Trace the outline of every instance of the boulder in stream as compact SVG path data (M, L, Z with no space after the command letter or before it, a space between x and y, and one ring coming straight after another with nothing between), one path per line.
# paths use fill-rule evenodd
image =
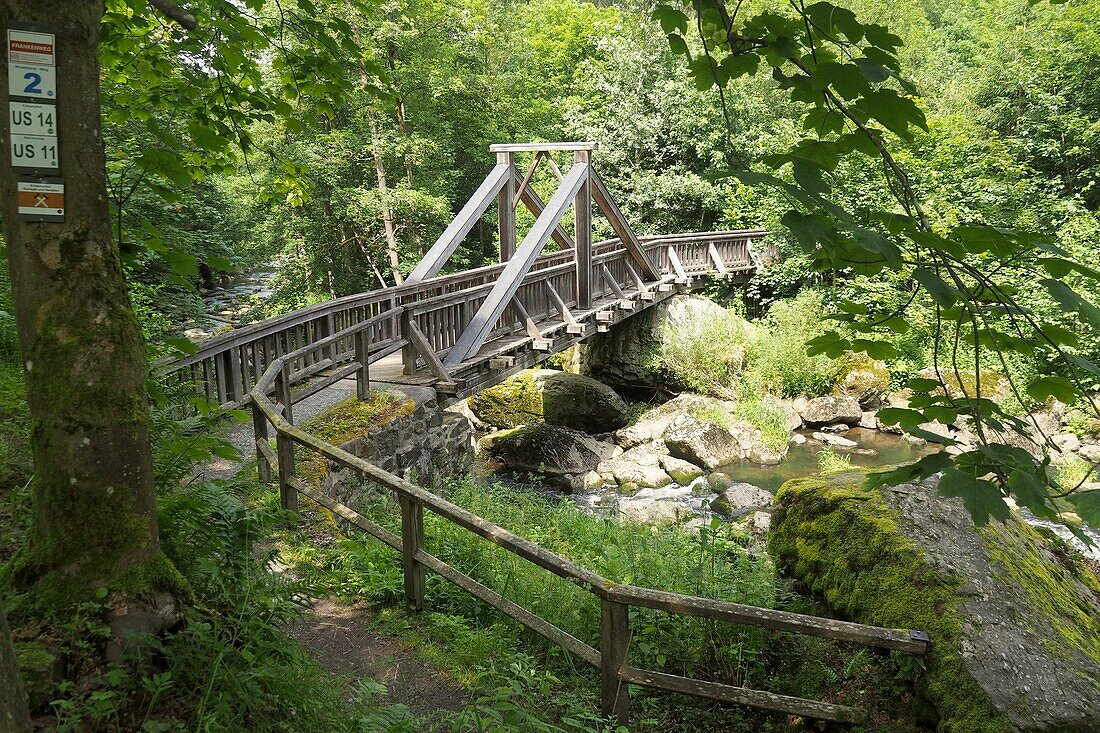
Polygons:
M850 396L837 396L829 395L808 400L804 405L800 405L802 418L807 426L821 426L842 423L850 425L857 425L862 418L863 411L857 399Z
M1100 727L1100 581L1073 550L1015 518L977 528L960 500L938 496L935 479L877 490L866 488L864 473L849 473L789 481L778 493L767 546L779 565L811 590L840 618L892 628L920 629L932 639L912 701L912 715L933 721L932 727L942 731L1095 733Z
M501 464L504 471L520 474L536 474L548 477L570 477L569 481L556 483L570 488L584 480L573 481L572 477L582 477L595 468L610 453L613 446L599 441L583 433L568 428L541 423L493 433L479 441L479 450Z
M545 380L542 391L543 416L546 422L571 428L591 434L611 432L624 426L627 421L627 405L611 387L589 377L559 371Z

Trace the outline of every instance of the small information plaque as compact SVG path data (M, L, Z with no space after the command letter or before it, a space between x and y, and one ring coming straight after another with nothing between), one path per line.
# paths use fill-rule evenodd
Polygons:
M60 179L48 179L32 180L28 179L17 181L17 194L18 216L23 221L56 222L64 221L65 208L64 193L64 182Z

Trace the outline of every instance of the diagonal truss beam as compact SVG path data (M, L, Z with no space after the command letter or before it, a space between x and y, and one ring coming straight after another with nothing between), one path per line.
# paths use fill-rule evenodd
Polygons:
M454 367L479 350L522 283L532 264L542 250L590 173L589 164L577 161L571 168L560 186L537 219L481 306L449 352L444 362L446 367Z
M443 268L447 261L476 223L494 201L509 179L513 174L511 165L498 164L488 175L456 217L440 236L427 253L406 279L406 283L412 283L433 277Z
M639 265L643 276L651 281L660 280L661 276L656 267L649 258L633 230L617 206L599 175L594 170L591 176L593 196L597 204L608 220L619 239Z
M518 189L516 196L537 218L542 214L546 206L534 189L528 185ZM554 228L552 236L557 244L563 249L575 249L575 242L569 236L560 224Z

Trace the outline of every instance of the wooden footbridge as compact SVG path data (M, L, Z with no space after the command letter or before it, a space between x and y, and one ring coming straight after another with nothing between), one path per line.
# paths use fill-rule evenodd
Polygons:
M275 359L302 351L290 361L291 381L305 389L318 390L354 373L369 372L369 365L401 351L402 381L432 385L453 400L477 392L582 340L700 280L705 275L747 280L755 270L751 244L765 235L763 231L729 231L637 237L592 165L593 143L493 145L498 163L402 285L339 298L234 330L203 342L196 353L163 365L172 380L200 386L202 398L226 407L246 405L257 379ZM501 263L441 276L450 257L492 204L497 203ZM540 164L548 166L559 180L558 190L545 204L530 184ZM605 215L617 237L592 243L592 203ZM534 224L517 245L516 207L523 204L536 216ZM575 162L563 173L552 154L570 153ZM534 156L523 175L516 164L517 155ZM570 207L573 212L572 234L561 223ZM306 349L324 339L331 339L322 351ZM551 240L559 250L544 253Z
M372 365L399 357L403 374L385 379L433 385L450 401L485 388L691 285L703 275L746 279L756 270L750 246L763 231L728 231L638 238L624 218L592 165L593 143L493 145L498 163L403 285L341 298L238 329L204 342L195 354L161 365L163 375L187 392L197 386L201 398L230 408L251 403L260 480L277 480L283 507L296 512L302 495L401 553L407 603L417 610L425 606L425 573L433 572L598 669L603 713L625 723L629 720L629 686L638 685L813 718L853 722L863 717L855 708L637 668L630 665L630 608L644 608L924 655L929 638L921 631L881 628L620 584L581 566L304 431L294 424L294 404L340 380L355 374L360 400L368 395ZM574 636L429 553L425 544L425 509L591 593L600 601L601 619L597 647ZM400 507L400 534L381 526L308 483L296 470L295 447L307 449L394 493ZM460 243L495 200L497 204L502 263L449 275L439 275ZM538 166L545 161L560 184L545 204L529 185ZM610 223L616 238L591 243L593 201ZM535 223L517 246L515 210L521 202L535 214ZM552 157L572 153L573 164L563 173ZM524 176L519 176L516 155L534 156ZM572 236L560 224L570 206L574 212ZM560 251L542 253L552 239Z

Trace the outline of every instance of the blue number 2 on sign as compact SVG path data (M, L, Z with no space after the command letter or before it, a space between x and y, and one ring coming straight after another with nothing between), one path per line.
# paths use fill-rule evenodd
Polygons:
M24 94L31 94L38 95L42 94L42 90L39 85L41 84L42 78L40 74L29 72L24 75L23 79L29 81L24 90Z

